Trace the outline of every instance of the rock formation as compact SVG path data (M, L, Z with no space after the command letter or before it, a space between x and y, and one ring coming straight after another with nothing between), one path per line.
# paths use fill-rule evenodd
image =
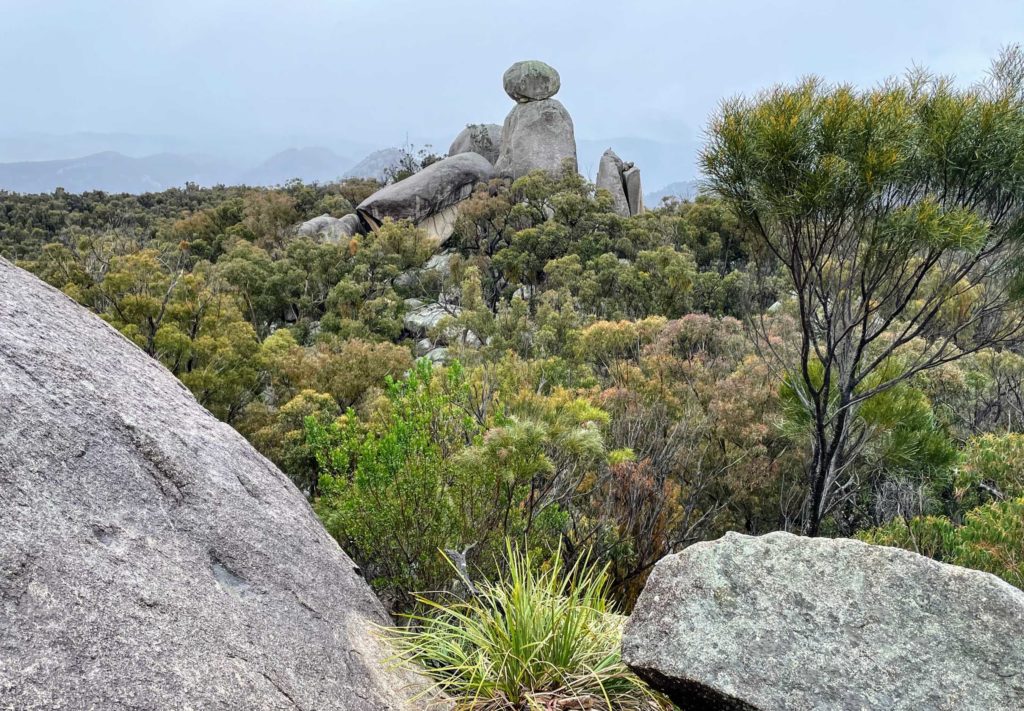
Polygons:
M505 90L517 103L506 117L501 134L501 150L495 166L496 173L504 177L515 179L535 170L543 170L555 175L560 175L567 161L571 170L577 170L577 158L573 122L568 112L560 102L552 97L561 86L557 71L542 62L529 61L515 63L504 75Z
M395 220L408 219L425 229L441 245L451 236L457 215L457 204L471 195L474 186L493 177L493 168L486 158L473 151L448 157L432 164L412 176L383 188L364 200L357 208L357 213L375 231L386 217Z
M642 677L671 696L683 708L697 710L867 709L884 711L1024 709L1024 592L989 574L940 563L910 552L843 539L804 538L781 532L755 537L730 533L716 541L696 544L679 554L666 557L657 564L625 629L622 648L624 660Z
M503 76L503 86L506 93L515 101L519 103L543 100L553 97L560 88L560 76L554 68L544 62L533 60L517 62L507 69Z
M297 230L297 235L304 236L317 237L326 242L335 243L366 231L358 215L353 213L337 218L325 213L301 224Z
M620 216L627 217L643 212L642 193L639 170L631 163L624 163L610 148L604 152L600 161L596 182L596 188L606 190L612 195L614 209Z
M644 210L642 189L639 169L632 163L627 163L623 172L623 180L626 190L626 195L631 215L641 214Z
M496 124L472 124L464 128L453 141L448 151L449 156L470 152L478 153L483 156L493 165L498 159L500 148L502 127Z
M423 708L423 702L407 702L418 680L390 669L388 653L372 627L390 621L351 561L322 528L302 494L236 432L204 410L177 379L103 321L36 278L0 259L0 519L0 707L15 709L310 709L363 710Z
M615 212L621 216L626 217L630 216L630 208L626 195L623 177L624 168L622 160L610 148L605 151L600 160L596 181L596 188L608 191L611 195Z

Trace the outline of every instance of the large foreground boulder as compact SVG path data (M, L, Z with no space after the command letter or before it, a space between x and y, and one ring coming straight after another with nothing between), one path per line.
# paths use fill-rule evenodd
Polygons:
M503 127L500 155L495 165L495 172L504 177L515 179L536 170L542 170L554 175L561 175L567 161L571 171L577 170L577 157L573 123L568 111L556 98L517 104L506 117Z
M440 160L409 177L385 187L371 195L357 207L357 212L372 229L377 229L387 217L396 220L407 219L426 229L440 245L451 235L457 214L457 204L470 196L476 183L489 181L494 175L493 168L486 158L474 152L466 152Z
M351 561L322 528L299 490L231 428L212 417L167 370L99 319L51 287L0 259L0 684L0 709L326 709L363 710L423 708L424 702L407 703L419 680L391 670L375 627L390 621Z
M910 552L853 541L803 538L781 532L755 538L731 533L717 541L697 544L658 563L627 624L623 640L623 658L637 673L689 711L844 709L891 711L1024 709L1024 592L989 574L944 564Z
M471 124L462 130L453 141L448 151L448 156L471 152L477 153L483 156L493 165L497 160L500 151L502 127L497 124Z

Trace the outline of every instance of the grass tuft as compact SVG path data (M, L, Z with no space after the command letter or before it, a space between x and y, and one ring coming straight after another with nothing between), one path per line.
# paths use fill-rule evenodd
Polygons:
M420 597L419 602L427 608L426 614L410 615L410 627L388 629L387 634L401 657L416 664L438 689L454 699L456 709L467 711L567 711L575 709L636 711L671 708L624 665L619 654L624 617L613 612L607 599L607 571L583 560L564 573L560 554L544 570L536 570L529 555L509 549L508 570L495 581L479 584L476 597L448 604Z

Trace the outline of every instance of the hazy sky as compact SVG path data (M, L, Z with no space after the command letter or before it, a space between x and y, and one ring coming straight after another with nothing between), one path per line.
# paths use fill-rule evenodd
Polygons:
M501 89L501 73L515 59L538 58L555 66L563 77L560 98L572 113L580 138L636 136L668 140L693 139L721 97L816 73L828 79L872 84L915 63L968 80L979 78L1001 45L1024 39L1023 0L741 1L513 0L508 2L417 0L0 0L0 61L4 79L0 102L0 135L28 131L62 133L84 131L168 134L193 138L246 135L333 136L382 145L401 143L407 131L413 138L451 136L468 122L501 121L512 104Z

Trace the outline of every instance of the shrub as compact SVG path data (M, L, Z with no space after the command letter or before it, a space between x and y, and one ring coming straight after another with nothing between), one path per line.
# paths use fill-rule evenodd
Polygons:
M997 575L1011 584L1024 589L1024 497L980 506L967 512L962 526L955 526L945 517L917 517L907 520L897 519L883 526L858 533L857 538L875 544L906 548L952 564L984 571Z
M455 699L455 709L497 711L527 709L601 709L632 710L670 708L621 662L619 648L625 618L614 613L606 599L607 571L583 561L565 570L559 553L544 570L538 571L528 553L518 553L509 548L507 571L491 583L483 583L469 601L446 604L420 597L429 614L410 617L415 625L387 630L401 657L420 666L437 688Z

